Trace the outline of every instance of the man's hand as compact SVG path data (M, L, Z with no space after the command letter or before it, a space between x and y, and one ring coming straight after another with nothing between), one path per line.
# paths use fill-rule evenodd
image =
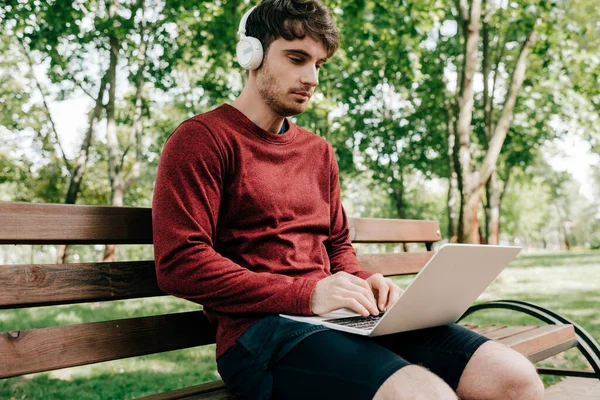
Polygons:
M391 279L384 277L381 273L377 273L366 279L366 280L377 299L379 310L383 311L387 311L398 299L403 290L396 285Z
M367 281L343 271L341 271L322 279L318 282L312 294L310 304L311 310L314 314L321 315L342 308L348 308L366 317L370 314L375 315L379 314L375 298L371 287Z

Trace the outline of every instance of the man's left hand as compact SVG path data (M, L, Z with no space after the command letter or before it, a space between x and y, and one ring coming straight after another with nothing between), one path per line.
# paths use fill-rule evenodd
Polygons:
M370 286L377 301L377 305L380 311L387 311L398 299L403 290L396 285L391 279L384 277L381 273L377 273L366 279Z

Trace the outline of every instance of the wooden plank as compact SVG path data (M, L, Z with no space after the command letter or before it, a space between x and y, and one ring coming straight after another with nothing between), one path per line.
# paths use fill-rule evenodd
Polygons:
M491 325L486 326L464 325L463 326L473 331L481 334L491 339L507 345L527 356L530 361L534 363L543 360L560 353L572 347L576 346L577 342L573 327L569 325L528 326L513 326Z
M576 337L573 325L547 325L541 326L536 329L521 333L497 341L508 346L526 356L536 353L568 340Z
M487 333L506 328L508 326L502 325L489 325L487 326L480 326L473 329L472 328L473 331L482 335L486 335Z
M438 221L398 219L372 218L349 218L350 238L353 243L376 243L395 242L399 243L422 242L435 242L442 239Z
M0 266L0 309L46 305L70 304L94 301L104 301L165 295L157 286L154 262L150 261L41 265L10 265ZM416 274L434 254L430 252L419 252L417 253L365 254L357 256L363 269L381 273L385 276Z
M576 347L578 342L576 337L557 343L540 351L528 354L527 357L532 363L536 363L561 353L573 347Z
M11 202L0 202L0 244L152 244L151 208L144 208L52 204Z
M215 329L210 324L202 311L198 311L155 316L126 319L102 322L10 332L0 334L0 379L31 373L51 370L173 350L215 343Z
M137 400L168 400L183 399L222 400L233 400L238 398L228 390L226 388L222 380L215 381L190 387L179 389L163 393L138 398Z
M358 254L357 257L359 263L364 270L379 273L385 276L416 274L421 270L434 254L433 252L416 252L414 253L396 253L374 254Z
M95 301L104 301L165 295L157 286L154 261L135 261L129 262L41 265L8 265L0 266L0 309L46 305L67 304Z
M0 244L152 244L151 215L151 208L73 205L15 202L0 202ZM350 238L354 243L373 243L396 242L400 243L417 242L435 242L441 240L438 221L408 220L377 218L349 218Z
M502 329L489 332L484 335L490 339L497 340L503 339L524 332L530 331L538 328L538 326L509 326Z

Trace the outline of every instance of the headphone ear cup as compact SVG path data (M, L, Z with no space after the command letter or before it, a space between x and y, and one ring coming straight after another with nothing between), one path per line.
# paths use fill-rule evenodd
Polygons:
M236 52L238 63L244 68L248 70L254 70L258 68L261 64L263 59L263 50L261 42L257 39L253 37L248 36L241 39L238 43L236 48Z

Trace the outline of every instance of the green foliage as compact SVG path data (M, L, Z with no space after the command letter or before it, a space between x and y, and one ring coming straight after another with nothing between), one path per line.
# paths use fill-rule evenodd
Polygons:
M110 21L106 2L96 0L32 2L8 0L0 8L0 103L0 135L9 138L0 158L0 184L2 200L62 202L70 177L26 57L32 58L41 87L50 103L80 97L84 91L96 96L100 79L108 66L109 36L115 36L120 43L117 76L117 131L122 150L128 147L134 117L135 79L139 66L141 34L144 28L148 42L148 61L144 68L142 174L125 195L125 205L150 206L155 170L164 141L182 120L236 99L246 78L234 59L238 20L250 5L237 1L120 1L116 20ZM455 81L463 62L463 40L455 3L442 0L398 1L364 0L353 2L327 0L340 30L341 48L320 72L320 85L306 112L292 120L326 139L334 146L343 181L370 180L365 190L378 195L378 207L367 206L372 216L395 216L436 219L446 226L445 197L437 188L447 188L448 169L447 144L449 117L456 94ZM586 1L564 2L523 0L499 9L496 2L487 2L492 70L497 71L493 121L499 117L519 49L537 17L542 17L538 40L528 60L528 72L519 97L497 167L501 181L510 175L519 177L514 189L508 188L502 212L501 230L508 236L543 237L545 230L557 236L557 222L542 224L556 203L568 202L566 191L552 197L545 182L526 178L548 140L578 130L594 145L600 143L597 118L600 107L600 59L594 41L598 36L599 10ZM110 196L104 112L92 144L78 202L84 204L109 204ZM472 150L474 162L480 162L485 153L483 95L480 82L476 84ZM597 217L594 206L575 202L586 211L569 218L578 224L570 235L578 243L590 242ZM131 147L123 157L124 171L132 167L134 151ZM546 204L536 208L529 198L543 199Z

